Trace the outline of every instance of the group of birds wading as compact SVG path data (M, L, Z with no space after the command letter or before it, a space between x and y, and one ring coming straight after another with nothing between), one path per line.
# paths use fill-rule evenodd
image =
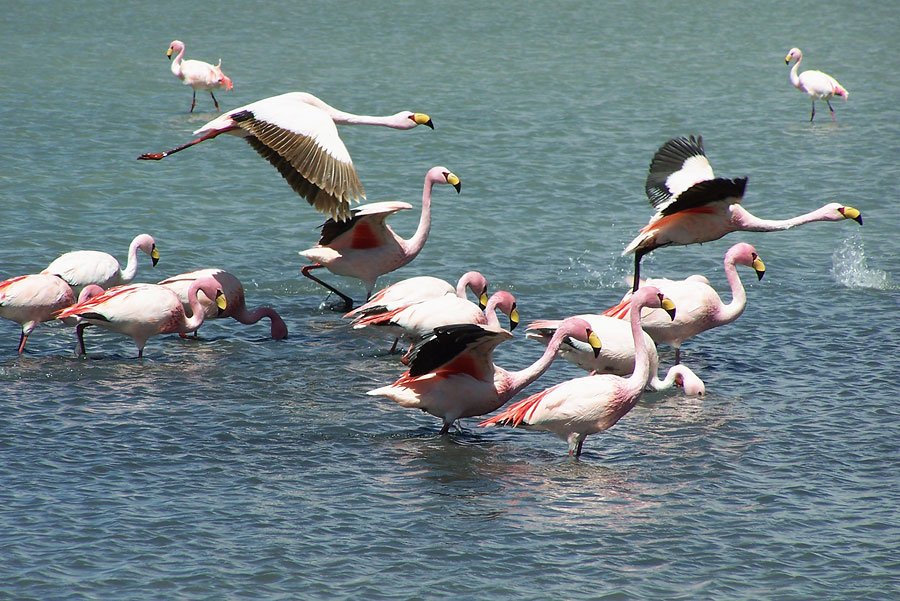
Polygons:
M493 363L493 349L510 338L519 320L515 297L506 290L488 295L488 282L477 270L464 273L455 284L430 276L411 277L375 292L376 279L411 262L425 246L431 224L430 200L435 184L461 189L460 178L444 166L433 167L425 174L419 225L411 238L401 238L385 222L390 215L414 207L406 202L379 202L350 207L365 194L350 156L338 133L337 125L376 125L403 130L434 126L428 114L406 111L386 116L363 116L337 110L309 93L293 92L263 99L225 113L195 131L196 138L167 152L142 154L140 160L159 160L225 133L242 138L277 169L292 189L318 211L327 215L318 244L299 253L310 262L300 272L339 297L330 307L345 313L353 329L393 337L392 354L401 340L409 346L401 359L407 369L394 383L367 392L441 418L443 435L461 418L485 416L497 410L544 373L558 355L590 373L585 376L565 381L517 402L478 424L485 427L506 426L551 432L567 442L570 455L580 456L585 436L608 429L633 408L645 390L664 390L678 384L691 396L705 393L704 382L680 361L680 343L706 330L730 323L741 315L747 302L737 266L750 267L761 280L766 267L753 245L741 242L729 247L723 260L732 300L724 304L704 276L694 275L682 280L640 279L641 258L659 247L711 242L733 231L778 231L817 221L863 220L856 208L833 203L791 219L758 219L741 205L748 178L715 178L699 135L665 141L652 158L644 191L656 212L622 253L634 255L633 285L619 304L599 314L576 315L560 320L537 320L528 325L527 336L547 346L540 358L525 369L511 372ZM287 325L273 308L247 309L239 278L221 269L201 269L153 283L129 283L136 275L139 250L149 255L155 267L160 256L153 237L142 233L132 240L124 269L109 253L85 250L63 254L37 274L15 277L0 283L0 316L22 324L19 354L37 323L54 319L76 327L77 353L85 354L83 329L95 325L133 338L140 358L148 338L161 334L194 335L206 318L231 317L247 325L269 317L272 339L287 338ZM168 49L173 74L193 89L192 112L198 90L207 90L219 112L213 89L233 89L221 66L183 58L185 45L176 39ZM849 95L833 78L816 70L797 74L802 52L793 47L784 61L795 61L790 73L791 83L812 98L812 122L816 100L825 100L834 119L830 98ZM363 281L367 301L354 309L351 297L310 273L321 268ZM658 343L675 348L675 364L659 379ZM509 329L502 328L497 311L509 318Z

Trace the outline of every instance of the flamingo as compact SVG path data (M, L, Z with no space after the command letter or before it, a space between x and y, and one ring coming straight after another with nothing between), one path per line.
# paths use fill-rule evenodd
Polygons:
M169 288L154 284L131 284L114 287L101 294L66 308L59 313L57 318L79 317L85 322L131 337L138 348L138 358L142 357L143 349L150 336L169 333L187 333L199 328L205 317L205 310L197 295L201 290L207 297L215 299L217 307L223 311L227 308L227 303L217 281L210 276L194 280L188 291L189 304L193 314L189 319L177 294Z
M216 268L208 268L180 274L162 281L158 284L173 290L179 297L185 308L186 315L193 315L189 305L188 292L192 283L198 279L208 276L213 277L219 284L219 288L225 296L227 307L224 311L219 311L217 305L204 294L198 294L198 298L204 307L205 319L233 317L238 322L249 325L254 324L264 317L269 318L271 337L276 340L287 338L288 332L286 324L275 310L266 306L249 311L246 306L243 286L238 278L232 274L224 270Z
M434 128L431 118L427 114L403 111L387 116L361 116L337 110L311 94L300 92L293 92L263 99L230 111L207 123L192 133L201 135L192 141L162 153L144 153L137 160L158 160L226 132L243 138L281 173L293 190L319 211L341 220L350 217L350 202L365 195L348 151L339 136L336 125L354 124L377 125L403 130L422 125Z
M170 67L174 76L193 89L193 95L190 113L194 110L196 102L196 90L205 90L209 92L213 100L217 112L221 109L213 93L213 89L224 87L227 91L233 89L232 80L221 71L221 58L216 66L199 60L184 60L185 44L179 40L174 40L170 45L167 51L167 57L172 61ZM173 53L177 53L176 58L172 60Z
M74 294L78 296L87 284L95 284L105 289L128 283L135 277L137 270L137 251L141 250L150 256L153 266L157 266L160 256L153 237L148 234L140 234L134 238L130 244L125 268L121 269L118 260L110 254L101 251L83 250L68 252L53 260L41 273L59 276L71 286Z
M418 276L399 281L374 293L367 302L345 314L344 318L353 318L360 315L368 315L379 314L423 301L454 294L460 298L466 298L466 289L470 290L477 296L481 307L485 308L488 299L486 278L479 271L470 271L465 273L459 278L456 287L442 279L431 276Z
M301 273L342 298L343 304L339 307L344 311L349 311L354 303L350 297L311 274L311 270L325 267L334 274L353 277L362 280L367 289L366 298L371 297L377 278L411 262L423 248L429 234L431 223L431 197L433 184L450 184L460 193L461 185L459 178L445 167L437 166L430 169L425 176L420 220L413 236L408 239L400 238L384 221L397 211L413 208L408 202L381 202L364 205L352 210L352 217L346 221L328 220L321 226L321 237L316 246L298 253L314 263L301 268Z
M789 64L791 60L797 59L790 71L790 81L792 85L802 92L808 94L812 102L812 108L810 122L815 118L815 100L824 100L828 106L833 123L836 119L834 111L830 103L830 99L835 96L843 97L846 102L850 93L835 79L826 73L816 70L808 70L798 75L798 69L803 55L799 48L793 47L785 58L785 63Z
M457 324L435 328L434 333L413 349L408 370L393 384L368 391L368 395L386 397L405 407L417 408L444 420L439 434L445 434L457 419L487 414L497 409L543 374L550 366L563 339L569 336L588 343L597 348L601 347L599 340L585 321L575 318L563 322L539 359L521 371L509 372L493 363L493 351L502 342L511 338L513 334L500 328L474 324Z
M737 264L752 267L760 281L765 273L765 267L754 247L746 243L737 243L727 250L724 260L724 270L731 290L732 300L727 305L722 301L707 279L701 275L693 275L683 280L649 279L644 282L658 288L679 307L678 318L668 321L660 310L648 310L642 316L642 327L656 343L666 343L673 347L676 353L675 362L680 363L680 346L683 341L709 329L726 325L736 320L743 312L746 306L746 293L736 268ZM631 308L633 295L629 291L619 304L605 311L604 315L623 319L627 318Z
M638 310L632 313L631 322L632 337L635 348L635 369L627 378L610 374L591 375L563 382L514 404L501 413L478 424L483 427L508 426L551 432L567 442L569 455L580 456L585 436L610 428L633 408L640 398L650 379L650 362L646 346L642 340L640 309L645 307L662 308L675 317L675 304L653 286L647 285L640 288L633 296L633 304Z
M857 209L837 203L829 203L814 211L787 219L777 220L759 219L741 206L747 178L715 178L703 149L702 136L670 139L656 153L651 163L645 187L650 203L658 211L621 254L635 253L633 291L640 285L640 258L657 248L669 245L685 245L713 241L733 231L755 231L760 232L783 231L809 222L853 219L862 225L862 217Z
M14 321L21 325L21 333L17 354L22 355L28 337L39 323L53 319L57 311L75 303L75 296L70 286L61 278L51 274L30 274L16 277L0 282L0 317Z
M68 317L60 320L67 325L74 325L76 328L76 337L77 341L75 353L83 356L86 352L83 336L84 329L90 324L81 318L82 317ZM94 284L88 284L81 290L76 302L80 303L88 299L102 294L106 291L101 287Z
M604 373L626 376L633 372L635 363L635 350L629 322L617 318L596 314L583 314L574 316L588 321L593 331L602 333L603 348L598 354L587 345L569 338L562 344L557 352L558 356L593 374ZM676 364L668 370L664 379L658 377L659 358L655 343L647 333L642 331L642 336L649 358L651 379L648 383L648 391L665 391L677 385L683 387L686 394L692 396L704 396L705 386L702 380L684 364ZM538 320L529 324L526 336L546 345L559 326L561 320Z

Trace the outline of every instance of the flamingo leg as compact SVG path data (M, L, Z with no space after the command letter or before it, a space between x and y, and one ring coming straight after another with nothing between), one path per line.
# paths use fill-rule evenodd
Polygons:
M583 444L585 439L584 437L580 437L577 444L577 448L575 454L576 457L580 457L582 453Z
M830 104L830 100L826 98L826 104L827 104L831 114L832 121L834 122L836 121L835 117L835 113L831 105Z
M640 263L642 258L645 253L639 250L635 252L634 274L633 287L632 292L636 292L638 290L640 282Z
M675 349L675 364L680 364L680 346L676 346Z
M195 107L196 101L196 90L194 90L193 93L192 99L192 103L190 111L188 111L192 113Z
M219 104L218 104L217 100L214 95L212 91L213 90L210 90L210 94L214 102L215 107L217 112L220 112Z
M316 277L310 274L310 270L321 268L324 266L316 262L316 264L307 265L301 268L302 275L316 282L323 287L336 294L344 301L344 305L338 308L332 308L336 310L343 312L349 311L353 305L353 299Z
M23 330L20 337L20 342L18 348L18 354L20 355L23 353L26 341L27 341L28 336Z
M810 122L812 122L814 118L815 114L815 102L813 99L812 104L812 106Z
M85 355L86 351L83 336L83 330L91 324L85 323L81 323L76 326L76 335L77 341L76 350L76 354L81 355Z
M228 128L230 129L214 130L192 141L167 151L160 153L145 153L136 158L139 160L160 160L170 155L209 139L213 138L224 132L235 128Z
M391 348L389 351L390 356L391 355L395 353L399 340L399 338L395 338L395 339Z
M439 435L447 435L452 424L450 423L445 422L442 427L439 433Z

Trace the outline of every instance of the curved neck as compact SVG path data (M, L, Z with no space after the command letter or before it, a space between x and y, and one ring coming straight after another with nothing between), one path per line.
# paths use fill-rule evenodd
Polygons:
M269 307L261 307L249 312L244 306L241 311L231 316L241 323L248 325L256 323L264 317L269 317L271 324L271 336L276 339L285 338L287 331L287 327L280 315L273 309Z
M179 77L181 76L182 69L182 65L183 55L185 50L182 46L177 55L172 60L170 67L173 74Z
M533 363L529 366L521 370L507 373L509 379L507 389L503 391L499 391L499 397L505 402L537 379L549 368L553 361L564 337L567 333L560 334L561 330L558 329L548 344L542 355Z
M189 318L185 317L184 326L184 331L188 332L198 329L203 322L205 317L205 309L198 297L198 292L199 288L196 279L187 292L188 303L193 315ZM206 290L204 293L215 303L215 289L210 297Z
M822 220L822 216L818 210L814 211L788 219L778 220L770 220L758 218L747 211L739 205L735 204L730 206L731 218L732 222L739 229L745 231L757 231L762 232L783 231L807 223Z
M124 269L120 270L120 279L122 284L130 282L135 277L137 269L137 252L139 244L137 240L133 240L129 248L126 265Z
M790 76L789 74L791 84L798 88L801 88L798 72L799 65L802 59L802 56L799 56L790 71Z
M732 300L726 305L720 305L717 317L725 323L730 323L739 317L744 311L746 304L746 293L736 267L734 260L730 257L726 256L724 267L726 275L732 294Z
M631 328L634 344L635 351L634 358L634 369L631 375L624 379L630 386L637 390L642 391L650 379L650 358L643 337L643 331L641 327L641 312L643 308L643 303L632 304L630 314Z
M427 240L430 231L431 219L431 196L434 180L427 176L424 185L420 218L417 229L412 237L403 241L403 245L405 252L412 260L423 248Z

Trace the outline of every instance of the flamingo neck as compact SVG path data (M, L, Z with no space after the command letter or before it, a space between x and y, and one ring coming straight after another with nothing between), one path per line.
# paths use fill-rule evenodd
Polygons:
M427 240L430 231L431 221L431 197L434 181L431 177L427 177L424 184L420 219L416 230L413 236L407 240L403 241L403 245L404 251L410 261L417 256L424 246Z
M139 245L139 241L136 239L130 244L125 268L120 271L120 283L123 284L130 282L136 275L137 269L137 253Z
M563 339L570 332L564 332L560 329L557 329L541 356L529 366L521 370L513 372L507 372L507 384L505 390L498 391L498 395L504 403L545 373L552 363Z
M732 295L731 301L726 305L720 305L716 317L724 323L729 323L739 317L743 312L746 306L746 293L739 274L738 274L734 259L727 255L724 264L724 268L731 291Z
M177 77L181 78L182 74L182 65L183 55L185 50L183 46L179 51L177 55L173 58L171 63L170 68L173 74Z
M205 309L198 297L199 286L197 286L195 281L188 290L187 296L189 306L192 312L192 316L184 318L183 332L190 332L199 328L203 323L205 316ZM215 291L213 291L213 296L209 297L215 302Z
M631 327L635 350L634 361L634 369L631 375L624 379L630 388L640 391L642 391L650 379L650 358L643 337L643 331L641 327L641 312L643 308L643 304L639 303L635 304L633 302L630 314Z
M269 307L262 307L258 308L253 311L248 311L244 306L242 310L232 315L232 317L241 323L248 325L254 324L264 317L269 317L271 324L270 330L272 338L276 339L280 339L287 336L287 328L285 323L278 313L273 309Z
M764 232L783 231L810 222L820 221L824 219L823 214L818 210L787 219L779 220L771 220L758 218L747 211L739 205L735 204L730 206L731 216L731 220L735 230Z
M791 84L797 88L803 90L799 80L799 76L798 71L799 65L802 59L802 55L797 58L797 59L790 71L790 76L789 74Z
M301 97L303 101L324 111L328 114L335 124L342 125L378 125L400 129L408 127L409 119L398 119L398 115L382 116L359 115L339 110L326 103L317 97L307 93L298 93Z

